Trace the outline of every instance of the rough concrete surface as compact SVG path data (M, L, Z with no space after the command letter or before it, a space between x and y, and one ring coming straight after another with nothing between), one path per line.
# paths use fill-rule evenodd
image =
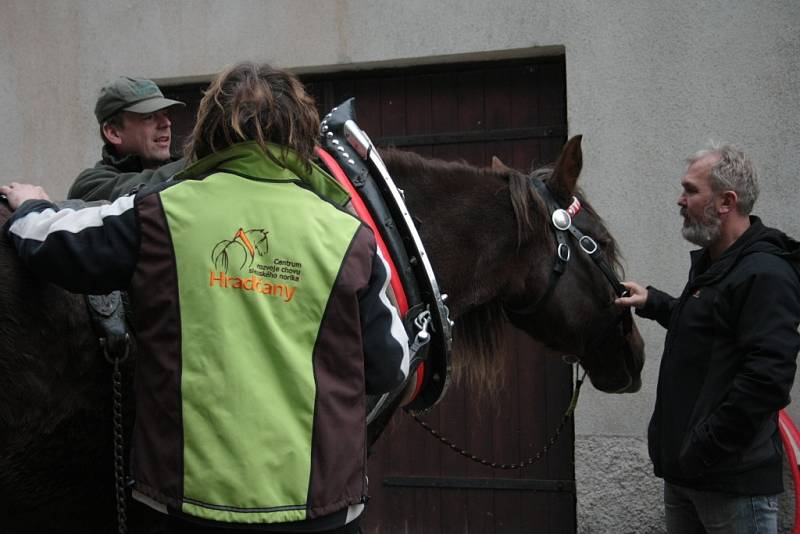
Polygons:
M662 494L663 482L653 475L645 438L594 436L583 435L576 438L575 451L577 498L577 534L665 534ZM794 486L788 467L784 471L784 485L786 490L779 502L780 509L779 532L785 534L792 533L794 506Z

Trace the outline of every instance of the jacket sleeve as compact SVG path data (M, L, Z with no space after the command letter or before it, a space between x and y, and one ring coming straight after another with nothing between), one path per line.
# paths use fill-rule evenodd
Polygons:
M88 205L82 202L70 201L57 204L44 200L25 201L6 223L4 230L14 244L21 259L37 276L75 293L105 294L113 290L127 287L132 277L136 261L139 239L133 196L126 196L110 204Z
M786 261L773 258L782 264L783 269L765 271L752 275L734 291L730 304L732 310L741 310L735 327L737 348L743 352L740 366L725 397L709 417L694 428L683 445L680 460L684 469L702 470L713 465L726 455L745 449L759 434L763 434L768 421L774 420L776 412L788 404L796 369L796 358L800 345L800 336L797 329L800 322L800 286L797 275Z
M95 167L87 169L80 173L71 187L67 197L71 199L96 200L115 200L120 197L130 194L139 186L157 184L165 181L173 175L184 169L185 161L181 159L162 166L156 169L147 169L140 172L121 172L114 167L100 162Z
M656 320L663 328L668 328L670 317L677 302L677 299L664 292L648 285L648 297L644 307L635 311L636 315L649 319Z
M389 284L389 267L376 246L368 286L359 296L359 303L365 363L365 382L367 394L378 394L390 391L406 379L409 371L409 354L408 337L398 312L388 299L386 291Z

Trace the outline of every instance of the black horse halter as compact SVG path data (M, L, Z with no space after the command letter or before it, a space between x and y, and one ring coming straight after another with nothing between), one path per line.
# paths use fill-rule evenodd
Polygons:
M571 250L568 237L571 233L577 242L580 249L590 257L608 281L617 297L629 297L629 291L621 283L599 245L592 237L585 234L572 223L572 218L577 215L581 208L580 202L575 196L569 207L565 209L560 206L549 189L543 181L537 178L529 178L531 185L536 189L546 206L555 235L556 251L554 262L545 291L532 303L520 308L504 305L505 310L510 319L521 318L534 314L540 305L548 299L566 268L571 256ZM632 316L628 307L618 315L597 325L590 325L591 329L600 332L596 342L588 344L592 347L599 347L605 340L621 323L622 327L622 337L627 337L632 330ZM626 357L630 356L627 352L631 349L627 348Z
M572 219L581 209L580 201L574 196L570 206L566 209L561 208L546 184L541 179L529 178L530 183L537 191L544 202L549 213L556 240L556 254L554 260L554 265L549 278L547 287L543 294L534 302L522 308L512 308L507 306L508 311L515 315L529 315L535 312L539 305L547 299L552 292L565 269L571 257L571 249L568 242L568 233L573 235L581 250L587 254L601 271L618 297L629 296L629 292L620 282L613 269L609 264L601 248L593 238L585 234L572 223Z

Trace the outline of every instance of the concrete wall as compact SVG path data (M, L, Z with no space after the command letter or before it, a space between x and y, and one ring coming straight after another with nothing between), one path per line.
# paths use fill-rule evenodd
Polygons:
M763 192L755 210L764 220L800 237L800 193L796 173L800 166L800 4L796 0L754 1L515 0L488 2L472 0L284 0L170 0L74 0L0 0L0 181L21 180L42 183L56 197L62 196L76 174L97 159L99 144L92 108L101 83L119 74L147 76L165 83L204 79L228 64L243 59L262 60L303 71L321 71L545 54L561 49L566 53L569 131L585 135L585 189L622 244L629 277L678 292L686 277L689 245L680 238L676 204L683 158L710 139L738 142L750 152L761 170ZM607 396L586 388L577 415L576 465L580 532L662 532L660 483L651 477L644 439L653 400L663 334L653 323L639 322L649 348L642 392L630 396Z

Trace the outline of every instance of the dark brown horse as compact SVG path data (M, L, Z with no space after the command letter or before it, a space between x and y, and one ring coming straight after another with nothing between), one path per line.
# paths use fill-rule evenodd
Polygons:
M579 358L597 389L609 392L637 391L643 362L643 344L635 327L629 334L611 327L608 332L595 332L585 326L612 324L619 311L612 306L613 290L598 268L576 248L566 270L547 298L540 299L548 284L556 247L544 204L525 176L496 163L492 169L480 169L463 164L428 160L406 152L384 151L384 158L392 175L404 192L411 212L420 222L420 232L443 290L451 296L448 303L456 322L454 363L476 382L492 387L490 359L496 357L504 310L542 301L516 322L545 345ZM0 238L0 533L104 533L116 531L113 495L110 366L104 361L89 323L83 299L35 278L22 267L4 234ZM575 188L581 168L580 138L574 138L567 145L553 170L542 174L559 203L566 206L574 194L582 197L583 209L574 222L585 234L593 236L613 263L616 257L616 245L600 219ZM134 503L129 514L131 533L161 532L160 518ZM0 224L10 215L7 209L0 206Z

